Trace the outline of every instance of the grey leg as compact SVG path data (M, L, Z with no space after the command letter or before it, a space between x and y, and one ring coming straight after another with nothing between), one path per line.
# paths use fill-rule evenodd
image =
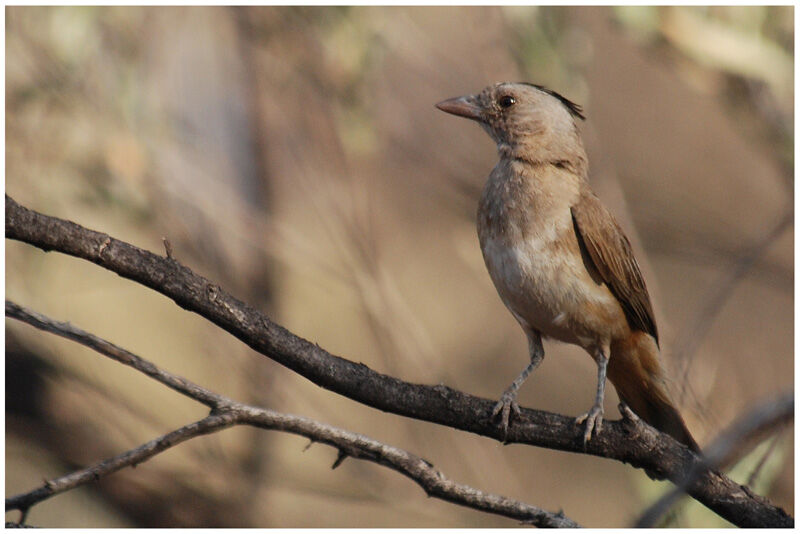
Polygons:
M512 411L518 416L520 412L519 407L516 401L518 391L527 378L536 367L540 364L544 357L544 351L541 338L541 334L537 331L527 332L529 349L530 362L526 367L505 391L494 408L492 414L493 419L500 415L500 421L503 431L504 439L506 438L509 424L510 416Z
M603 404L608 361L608 350L598 350L597 358L598 372L598 380L595 403L587 413L576 418L576 424L582 424L585 420L586 424L586 429L584 435L584 443L588 442L591 438L592 432L599 433L602 427L603 413Z

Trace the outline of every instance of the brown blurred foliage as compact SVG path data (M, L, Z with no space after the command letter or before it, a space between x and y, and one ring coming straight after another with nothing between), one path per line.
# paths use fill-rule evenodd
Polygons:
M333 8L69 8L7 7L6 12L6 191L21 203L158 252L166 235L178 260L274 316L279 323L335 353L406 380L446 385L495 399L527 360L525 338L496 295L480 257L473 221L478 193L496 158L491 141L478 129L434 110L433 103L506 79L543 83L583 104L589 117L584 127L593 185L631 236L654 300L667 365L689 426L703 445L753 403L793 387L793 7L629 8ZM457 481L564 513L586 526L625 526L666 488L627 466L587 457L500 443L375 411L321 390L153 292L81 261L6 242L6 291L8 298L91 331L222 394L355 430L425 457ZM331 472L336 451L286 435L235 428L186 443L152 461L32 508L28 521L39 526L452 526L513 526L512 522L428 499L417 486L387 470L350 460ZM6 321L6 494L28 491L41 481L125 450L200 416L204 409L81 346ZM574 347L545 342L547 358L521 392L520 404L577 416L592 402L595 365ZM749 455L734 469L743 483L768 450L754 488L793 512L793 433L787 430ZM695 503L685 504L667 520L675 526L718 526L722 521ZM616 394L607 395L606 413L615 418Z

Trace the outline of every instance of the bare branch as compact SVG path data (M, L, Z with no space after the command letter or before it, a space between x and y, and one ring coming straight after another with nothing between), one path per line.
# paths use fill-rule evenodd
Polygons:
M212 414L203 419L187 425L124 453L86 468L52 480L45 481L44 485L27 493L14 496L6 499L6 511L13 510L21 510L24 514L32 506L46 499L90 482L129 466L135 466L151 458L157 454L196 436L208 434L230 426L236 422L228 412L221 414Z
M208 434L236 425L248 425L264 429L293 433L338 449L339 453L334 468L347 457L366 460L386 466L406 476L422 487L429 496L478 510L515 519L541 527L558 527L575 528L579 525L561 513L548 512L537 507L450 481L427 460L400 449L384 444L367 437L306 418L246 405L214 393L190 381L161 369L156 365L105 340L66 323L59 322L7 300L5 314L35 327L78 342L108 357L135 369L188 397L213 407L212 413L202 420L192 423L115 457L50 481L35 490L6 499L6 511L17 509L25 513L32 506L48 498L117 471L125 467L138 465L161 452L194 437Z
M639 528L648 528L654 526L656 522L686 490L691 484L695 483L704 471L716 469L720 466L730 461L731 455L745 443L755 438L760 437L791 421L794 414L794 397L793 392L789 392L772 401L759 406L734 423L731 427L716 439L710 446L705 449L703 461L699 462L675 488L663 496L642 514L635 526Z
M468 486L451 481L428 461L398 448L386 445L365 436L336 428L322 423L301 417L276 413L268 410L241 406L241 420L252 426L294 433L337 448L339 452L334 468L345 458L351 457L381 464L402 474L413 480L423 488L427 495L471 508L512 518L541 527L575 528L579 525L561 513L547 512L536 507L498 495L486 493Z
M264 314L226 293L218 286L175 261L164 258L65 220L43 215L19 205L6 195L6 237L23 241L47 251L54 250L85 259L155 290L172 299L180 306L204 317L240 339L253 349L291 369L320 386L377 409L448 426L496 439L579 453L585 453L618 460L646 470L655 475L680 483L700 459L671 438L644 424L634 424L629 421L607 421L601 432L587 444L583 442L581 428L575 425L573 418L524 408L506 436L490 417L494 401L475 397L442 385L428 386L408 383L331 354L320 347L295 335L273 322ZM742 526L792 526L794 520L781 509L719 473L707 471L687 488L689 494L732 523Z

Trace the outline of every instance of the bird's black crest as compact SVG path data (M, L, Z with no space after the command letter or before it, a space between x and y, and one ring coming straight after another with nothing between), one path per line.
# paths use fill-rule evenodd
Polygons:
M556 98L567 108L572 115L581 119L581 120L585 120L582 106L573 102L556 92L543 86L525 82L521 82L522 84L531 86Z

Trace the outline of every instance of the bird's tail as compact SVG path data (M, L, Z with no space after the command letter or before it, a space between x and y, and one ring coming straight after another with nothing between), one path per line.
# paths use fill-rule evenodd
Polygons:
M633 332L627 339L612 343L610 359L608 365L608 378L614 385L620 398L642 419L657 429L670 435L697 453L700 449L688 430L682 417L671 401L666 388L665 378L658 359L658 349L652 337L643 332Z

